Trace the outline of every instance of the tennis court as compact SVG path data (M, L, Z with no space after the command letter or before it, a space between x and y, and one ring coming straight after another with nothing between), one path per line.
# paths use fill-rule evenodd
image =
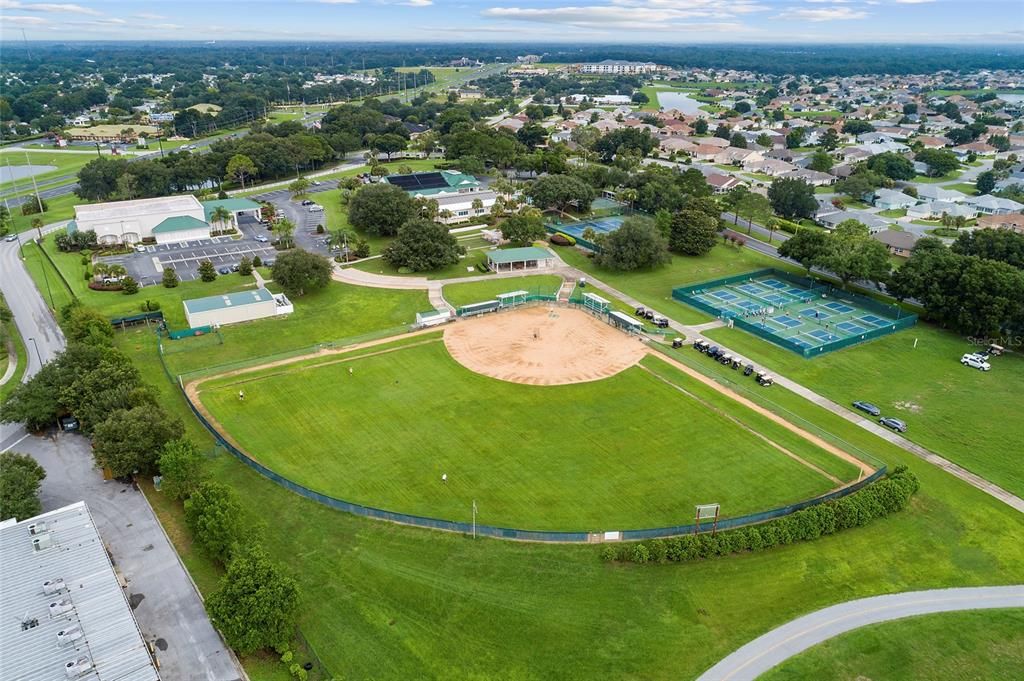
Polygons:
M884 335L914 324L917 316L867 297L834 288L831 284L793 275L773 269L767 269L676 289L672 292L674 298L722 318L730 324L751 332L808 357L838 349Z
M607 217L595 218L578 222L556 223L548 226L556 230L577 238L582 238L584 232L588 227L592 229L597 233L610 233L616 231L621 225L625 218L621 215L612 215Z

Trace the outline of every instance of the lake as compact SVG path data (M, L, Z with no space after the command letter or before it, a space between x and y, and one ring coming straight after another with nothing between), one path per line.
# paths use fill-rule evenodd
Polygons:
M1005 102L1017 104L1024 102L1024 94L1008 93L997 93L998 97Z
M27 178L57 169L57 167L52 165L27 165L7 166L0 166L0 183L4 183L16 180Z
M665 109L676 109L688 115L696 115L702 112L699 107L703 104L691 98L689 93L677 91L658 91L657 95L659 106Z

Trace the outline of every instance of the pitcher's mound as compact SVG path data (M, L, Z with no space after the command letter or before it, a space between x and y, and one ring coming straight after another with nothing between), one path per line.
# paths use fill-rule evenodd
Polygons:
M447 327L444 334L444 342L451 356L457 361L474 372L505 381L536 385L559 385L599 380L616 374L637 363L646 354L646 347L637 337L628 335L578 309L539 306L483 316L458 322Z

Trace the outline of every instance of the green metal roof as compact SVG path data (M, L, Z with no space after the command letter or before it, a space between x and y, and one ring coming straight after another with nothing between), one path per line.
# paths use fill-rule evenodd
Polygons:
M208 224L191 216L176 216L165 219L153 228L153 233L165 233L189 230L202 228L203 229L210 229Z
M504 263L519 262L531 260L542 260L553 259L554 255L549 251L543 248L537 247L523 247L521 248L515 248L490 251L487 254L488 260L494 263Z
M260 204L249 199L241 198L231 198L227 199L215 200L201 202L205 212L206 221L210 221L213 211L218 207L223 207L233 213L245 210L255 210L261 208Z
M186 309L190 313L195 313L240 306L273 300L273 295L265 288L259 288L254 290L250 290L183 301Z
M78 231L77 221L73 219L69 220L66 226L66 233L70 235Z

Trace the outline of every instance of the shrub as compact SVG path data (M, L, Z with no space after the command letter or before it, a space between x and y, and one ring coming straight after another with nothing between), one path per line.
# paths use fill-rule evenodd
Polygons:
M553 245L560 246L569 246L573 245L573 243L568 236L564 235L560 233L555 233L549 238L549 242Z
M84 276L84 280L88 281L92 279L93 275L91 270L87 267L84 271L83 276Z
M325 230L323 225L319 223L316 227L316 233L319 234L324 234Z
M784 219L776 218L775 222L780 230L791 234L795 234L804 227L799 224Z
M121 280L121 287L125 295L130 295L137 294L139 289L138 282L132 277L128 276Z
M919 488L919 480L904 466L897 466L888 476L844 497L828 501L758 525L721 532L715 535L705 534L687 535L665 539L654 539L630 545L607 546L602 549L601 556L604 561L628 561L637 563L660 562L686 562L701 558L767 549L800 541L811 540L846 529L862 526L874 519L884 517L905 508L913 495Z
M140 306L141 311L146 312L156 311L160 310L160 303L157 301L145 300Z

